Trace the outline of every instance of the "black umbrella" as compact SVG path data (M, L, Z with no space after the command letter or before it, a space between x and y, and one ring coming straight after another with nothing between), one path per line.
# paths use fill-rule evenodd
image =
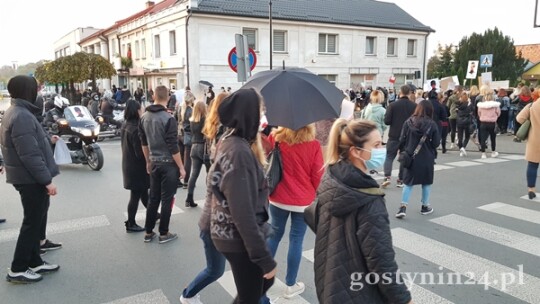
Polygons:
M210 87L213 87L213 84L208 81L202 80L200 80L199 83L200 84Z
M281 69L263 71L256 74L241 88L253 88L258 90L264 98L266 109L266 115L270 125L282 126L295 130L314 122L326 119L335 118L339 116L342 101L344 97L343 93L327 80L303 68L285 68Z

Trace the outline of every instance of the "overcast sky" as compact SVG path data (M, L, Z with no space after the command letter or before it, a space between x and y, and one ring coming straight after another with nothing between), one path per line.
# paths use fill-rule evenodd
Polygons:
M145 8L145 0L100 0L84 1L62 0L46 0L37 1L3 0L0 21L0 66L11 65L12 61L17 61L19 65L40 60L53 58L53 43L76 28L89 26L104 28ZM497 26L504 34L513 38L516 44L531 44L540 43L540 28L533 29L535 0L496 1L490 0L454 0L450 1L432 0L394 0L386 2L394 2L418 20L436 30L429 38L428 57L432 55L439 43L443 44L457 43L464 36L468 36L474 32L482 33L487 29ZM293 0L272 0L276 1L295 1Z

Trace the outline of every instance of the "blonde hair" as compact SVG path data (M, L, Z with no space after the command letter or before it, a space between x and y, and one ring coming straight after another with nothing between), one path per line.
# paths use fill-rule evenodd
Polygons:
M376 124L368 120L358 119L348 121L344 119L337 119L334 123L330 131L327 149L327 161L326 166L335 164L342 159L348 159L348 153L351 147L363 147L368 140L369 135L374 131L378 131Z
M384 101L384 95L380 90L376 90L372 92L370 96L370 102L373 104L382 104Z
M200 122L202 118L205 118L206 116L206 103L202 101L198 101L194 106L192 115L190 119L191 122Z
M256 158L264 168L267 164L266 154L262 144L262 140L260 132L257 132L257 135L255 140L251 145L251 149L254 154Z
M419 89L417 89L415 93L415 98L423 98L424 92L423 90Z
M470 94L471 96L475 96L479 94L480 92L477 86L476 85L472 85L474 86L471 86L470 90Z
M310 124L297 130L293 130L285 127L280 127L272 132L276 141L280 142L284 142L289 145L293 145L311 141L315 140L316 130L314 124Z
M183 122L185 114L185 111L186 113L188 107L193 107L194 103L196 99L194 95L194 94L189 91L186 91L184 95L184 102L182 103L181 110L181 116L180 121Z
M210 141L216 138L220 121L219 122L218 108L222 101L230 94L227 92L222 92L216 96L210 106L205 122L202 132Z

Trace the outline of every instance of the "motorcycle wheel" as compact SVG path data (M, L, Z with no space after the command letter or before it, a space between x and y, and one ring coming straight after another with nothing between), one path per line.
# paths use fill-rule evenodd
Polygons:
M87 158L87 163L90 168L95 171L98 171L103 167L104 163L104 158L103 153L100 148L100 147L96 145L92 145L92 147L88 149L89 150L85 153Z

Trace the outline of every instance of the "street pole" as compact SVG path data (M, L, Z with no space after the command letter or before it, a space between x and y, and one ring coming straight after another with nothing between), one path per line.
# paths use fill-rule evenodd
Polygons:
M269 55L270 69L271 71L273 67L273 44L273 38L272 19L272 0L270 0L269 3L269 17L270 39L269 38L270 44L269 51L270 51Z

